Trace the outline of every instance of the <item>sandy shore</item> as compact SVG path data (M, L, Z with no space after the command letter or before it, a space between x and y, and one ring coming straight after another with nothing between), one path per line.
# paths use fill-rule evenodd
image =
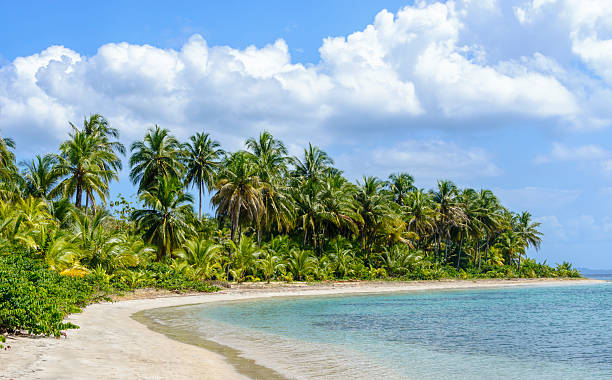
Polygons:
M593 284L604 282L599 280L522 279L518 280L468 280L401 282L352 282L313 284L242 284L216 293L126 300L112 303L102 303L89 306L80 314L71 315L68 320L80 326L80 330L69 330L66 339L45 338L9 337L6 344L11 346L10 350L0 351L0 379L159 379L239 379L248 377L233 367L226 357L203 348L179 342L151 330L130 317L141 310L190 304L286 296L301 296L453 289L529 286L552 286Z

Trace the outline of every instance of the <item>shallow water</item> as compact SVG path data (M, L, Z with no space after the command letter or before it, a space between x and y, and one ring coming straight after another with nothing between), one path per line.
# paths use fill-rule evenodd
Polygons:
M463 379L484 378L597 379L612 378L612 284L480 290L438 291L349 296L284 298L160 309L147 312L149 316L166 325L237 350L242 355L289 378L368 378Z

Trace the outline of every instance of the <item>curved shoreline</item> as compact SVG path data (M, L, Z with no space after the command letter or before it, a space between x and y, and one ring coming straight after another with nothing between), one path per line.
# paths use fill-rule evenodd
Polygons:
M181 305L275 297L314 296L368 293L510 287L525 286L556 286L598 284L607 282L602 280L577 279L514 279L510 280L463 280L396 282L347 282L316 284L242 284L216 293L131 300L90 305L82 313L71 315L68 320L82 327L77 330L70 330L66 339L15 337L8 337L6 344L11 346L10 350L0 352L0 365L3 369L0 379L23 379L124 378L159 379L164 378L183 379L237 379L248 378L249 370L243 369L239 372L232 364L232 360L214 351L175 340L154 331L134 319L133 315L144 310Z

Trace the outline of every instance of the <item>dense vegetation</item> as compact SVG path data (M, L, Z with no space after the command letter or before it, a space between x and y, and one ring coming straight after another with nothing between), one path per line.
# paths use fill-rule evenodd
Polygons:
M179 290L212 290L205 280L226 281L362 279L438 279L448 277L547 277L580 275L565 263L554 269L524 257L529 247L539 248L542 234L528 212L514 213L506 209L490 190L459 189L453 182L441 180L433 190L416 189L412 176L403 172L391 175L387 180L367 176L356 183L349 182L327 154L316 146L309 145L300 157L289 157L285 145L266 132L247 140L243 151L227 152L209 134L197 133L185 143L178 141L168 130L155 126L129 148L130 178L137 190L138 201L133 204L122 197L109 201L110 184L118 178L127 150L119 141L119 132L100 115L92 115L79 127L73 125L67 140L60 145L58 153L45 155L17 165L11 138L0 138L0 254L10 257L0 260L0 331L18 327L36 333L57 334L65 325L55 317L42 324L31 318L32 309L22 312L11 303L17 298L26 303L32 288L44 293L40 306L46 314L60 317L112 289L128 290L139 287L157 287ZM202 210L208 195L217 215L208 218ZM45 297L55 298L46 306Z

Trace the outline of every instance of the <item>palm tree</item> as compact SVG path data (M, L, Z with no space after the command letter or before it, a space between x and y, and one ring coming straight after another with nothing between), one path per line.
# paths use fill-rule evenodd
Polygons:
M510 230L503 233L498 237L496 245L502 252L504 255L504 261L508 264L512 263L516 255L520 258L520 254L525 250L524 242L521 236L517 233L511 230Z
M502 219L500 212L502 208L496 196L489 190L482 189L478 195L479 201L483 210L483 215L481 216L481 220L484 236L485 258L485 264L488 259L489 249L494 233L499 230ZM481 246L477 241L478 246L477 248L479 260L478 268L481 268L481 254L480 252Z
M355 195L354 199L358 214L360 218L359 222L360 226L360 236L362 247L369 261L369 256L377 229L386 218L392 217L392 212L387 201L380 192L385 183L374 177L364 176L362 185L358 181L358 190Z
M131 147L130 168L131 166L130 178L134 184L138 184L138 191L141 192L154 185L155 181L159 178L163 177L170 178L181 178L184 168L181 162L181 144L171 135L167 129L163 129L156 125L155 127L148 130L143 141L134 142Z
M331 167L334 162L327 154L327 153L309 143L309 147L304 150L304 156L303 161L293 156L292 161L295 167L293 172L293 176L302 179L303 181L310 182L317 181L322 178L325 171Z
M5 171L10 171L14 169L15 165L14 166L15 156L14 154L11 149L15 149L15 143L13 139L0 136L0 175L4 175Z
M122 169L122 162L118 155L125 155L125 147L121 142L114 140L119 138L119 130L110 126L109 122L101 114L93 114L89 119L85 118L83 123L83 127L80 131L74 124L69 123L74 132L81 132L87 136L95 138L96 144L95 149L108 153L102 163L102 168L110 173L114 173L116 175L111 175L104 178L107 186L115 178L117 173ZM87 194L86 203L86 210L90 200L94 206L96 204L92 194Z
M54 158L58 161L53 174L59 177L66 177L48 194L52 197L62 194L67 197L75 196L75 205L81 209L83 192L93 200L95 193L104 204L108 191L108 179L118 179L116 171L106 168L106 163L111 161L116 157L114 153L98 149L99 139L94 136L89 136L80 130L70 135L70 139L60 145L61 154Z
M287 172L287 150L282 141L275 139L269 132L265 131L259 135L258 139L251 138L247 140L246 145L248 150L253 156L253 160L256 167L256 174L261 182L265 184L262 188L263 213L261 217L261 226L257 225L258 240L258 244L261 244L261 232L262 228L270 232L274 224L279 232L288 230L293 223L293 207L284 178Z
M293 202L296 209L296 217L303 231L303 244L306 245L308 240L309 232L311 232L313 247L317 249L318 231L318 227L324 215L324 208L321 199L321 191L317 189L320 186L315 186L309 191L304 191L304 189L300 187L294 187L291 189Z
M287 150L282 141L275 139L269 132L265 131L260 134L258 139L250 138L246 141L247 150L251 152L255 158L255 163L257 167L257 174L261 181L271 184L284 175L286 171L286 165L288 160L287 156Z
M111 127L110 123L101 114L94 114L88 119L84 119L82 131L86 135L96 137L98 142L98 149L115 153L115 159L109 161L105 163L107 166L112 168L117 171L122 169L122 163L120 159L118 159L118 155L125 155L126 151L125 146L117 140L120 136L119 130L117 128ZM79 129L71 123L70 124L74 131L79 131Z
M131 219L136 222L137 229L143 233L143 237L146 242L154 244L158 247L156 260L160 261L165 258L184 241L187 235L194 232L192 227L188 222L191 209L192 197L182 192L182 185L177 178L163 176L158 178L151 187L141 192L140 199L146 208L134 211Z
M22 179L15 164L15 156L12 150L15 148L15 143L13 139L9 138L3 138L0 134L0 199L10 200L18 198L20 195L20 184L22 183Z
M261 190L262 185L256 173L256 167L253 162L248 153L243 151L232 154L226 162L225 168L220 175L220 179L215 186L217 192L212 198L212 202L217 208L217 217L228 216L231 222L231 240L235 240L236 233L238 233L238 242L241 236L240 227L242 221L258 222L263 212L263 206Z
M43 156L36 155L34 159L29 162L22 162L22 165L25 167L23 176L26 183L26 193L38 197L45 199L48 199L51 192L56 185L58 178L57 171L54 170L54 167L57 163L57 156L48 154Z
M273 249L268 248L263 256L257 260L257 265L262 272L267 283L270 283L271 278L277 271L282 270L285 266L280 256L279 257Z
M176 252L177 255L187 261L191 265L199 269L204 277L210 278L215 269L221 269L219 262L219 253L222 248L223 247L209 240L197 238L185 241L181 249Z
M315 267L316 261L311 252L306 250L301 250L297 248L290 249L290 251L288 256L286 260L286 264L287 268L293 275L294 279L299 281L305 279L305 277L313 271Z
M227 243L232 253L231 258L231 268L228 266L228 273L232 274L232 275L237 282L242 282L248 270L253 269L258 259L262 252L249 236L245 236L236 243L230 239Z
M416 233L421 241L431 234L435 229L435 214L431 198L423 189L417 189L409 194L406 205L404 208L407 220L407 231Z
M406 173L400 173L398 174L390 174L388 182L387 180L387 185L394 197L394 200L398 205L403 206L405 202L405 197L407 194L415 189L414 184L414 178L410 175Z
M515 230L520 236L524 242L525 248L528 248L529 246L533 247L538 251L542 242L541 236L542 238L543 234L538 229L541 223L531 221L531 214L525 211L519 215L518 214ZM520 270L520 260L521 258L519 254L518 261L518 270Z
M185 186L193 185L197 187L198 191L199 211L198 215L201 220L202 217L202 194L205 187L210 192L214 186L216 173L220 166L220 160L225 153L221 148L218 142L210 138L209 134L205 133L197 133L190 137L190 143L185 144L185 159L186 165Z
M458 189L452 181L442 180L438 182L436 191L431 191L432 198L436 206L437 219L436 222L436 232L437 236L436 247L436 259L439 255L440 244L443 235L445 239L445 253L444 260L447 260L451 227L459 225L464 217L462 210L458 205Z

